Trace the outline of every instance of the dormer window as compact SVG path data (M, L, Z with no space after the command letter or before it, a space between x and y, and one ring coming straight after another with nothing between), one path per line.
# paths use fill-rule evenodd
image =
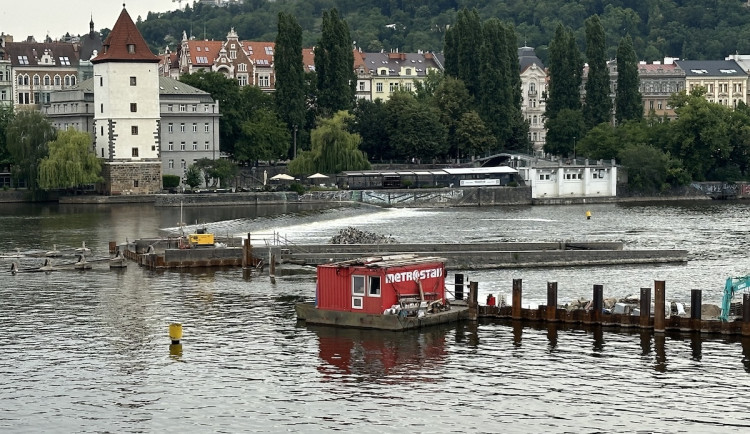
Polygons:
M127 50L129 54L134 54L135 52L135 45L133 44L127 44Z

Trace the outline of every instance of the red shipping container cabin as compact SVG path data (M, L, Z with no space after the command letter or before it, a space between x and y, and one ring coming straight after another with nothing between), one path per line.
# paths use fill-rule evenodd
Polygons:
M405 301L432 301L445 299L445 267L443 258L401 255L401 256L366 258L329 264L319 265L317 271L316 308L323 310L380 314L393 306Z

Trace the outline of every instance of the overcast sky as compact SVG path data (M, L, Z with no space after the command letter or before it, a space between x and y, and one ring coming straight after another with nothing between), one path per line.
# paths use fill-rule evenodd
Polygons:
M139 15L145 20L149 12L163 12L177 9L178 3L171 0L33 0L19 1L3 0L0 9L0 32L12 35L15 41L22 41L32 34L38 42L42 42L48 34L55 41L67 32L72 35L88 33L90 20L93 16L94 27L97 31L103 28L112 28L122 10L123 2L134 22ZM186 5L188 1L183 1L182 6Z

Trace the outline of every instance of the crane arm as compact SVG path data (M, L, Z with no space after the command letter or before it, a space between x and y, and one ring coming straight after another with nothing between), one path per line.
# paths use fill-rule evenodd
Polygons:
M730 277L726 280L722 302L721 311L719 318L722 322L727 322L733 296L738 292L750 288L750 275L739 277L734 278Z

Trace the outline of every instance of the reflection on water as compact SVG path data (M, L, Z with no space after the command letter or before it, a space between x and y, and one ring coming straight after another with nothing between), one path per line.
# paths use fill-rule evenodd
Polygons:
M318 369L326 381L334 380L343 377L356 376L359 381L376 378L387 383L383 378L394 376L394 382L432 381L418 374L427 367L437 369L439 364L443 363L446 356L446 338L447 328L442 326L434 327L420 331L408 331L400 333L386 331L351 329L309 325L309 329L317 335L321 364Z

